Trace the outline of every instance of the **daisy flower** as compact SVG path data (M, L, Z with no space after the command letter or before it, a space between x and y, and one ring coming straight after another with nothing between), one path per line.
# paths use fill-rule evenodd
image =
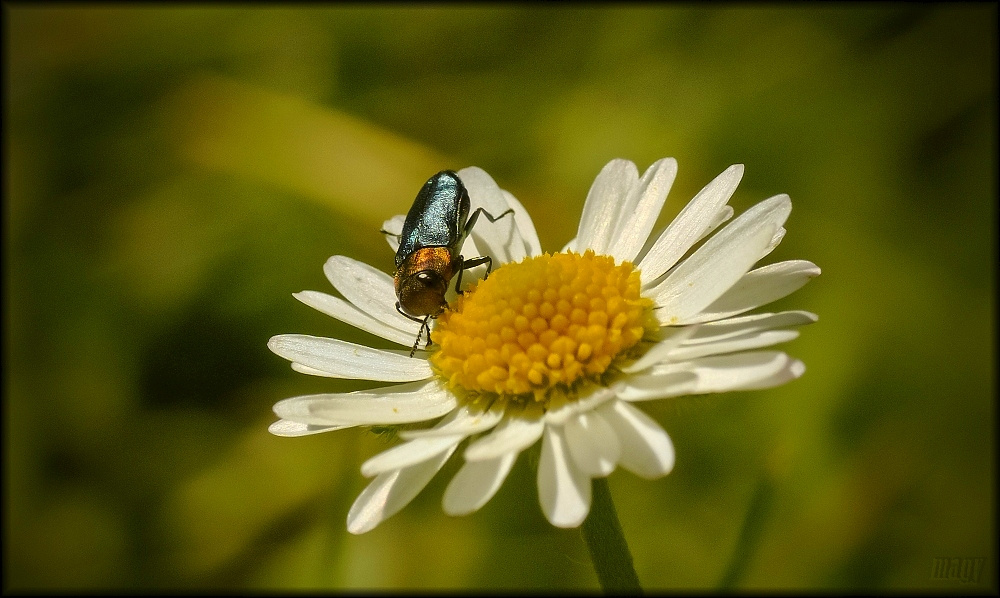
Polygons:
M464 463L443 494L443 510L452 516L475 512L497 492L521 452L541 440L537 485L542 512L555 527L577 527L590 511L592 478L607 476L619 466L650 480L671 472L675 451L667 433L636 405L644 401L686 395L774 387L801 376L805 365L770 346L797 338L796 326L816 321L809 312L747 313L793 292L821 272L811 261L794 260L753 267L781 241L792 205L787 195L773 196L735 217L727 203L743 175L743 165L732 165L701 190L663 231L652 232L678 168L674 158L658 160L642 176L630 160L612 160L598 174L586 198L576 237L556 254L543 253L531 217L521 204L482 170L473 166L458 172L470 195L472 211L480 207L495 215L512 209L514 216L477 224L461 249L464 256L490 256L494 267L487 279L475 281L483 266L465 274L468 284L463 295L450 294L449 308L433 322L432 344L409 357L420 325L397 312L392 275L342 255L329 258L323 270L341 297L310 290L293 295L312 308L401 346L399 350L383 350L335 339L293 334L272 337L267 346L304 374L392 383L372 390L300 396L279 401L273 408L280 420L269 427L278 436L299 436L357 426L435 424L421 429L401 429L401 443L365 461L360 472L374 479L355 501L346 519L350 533L368 532L410 502L459 448ZM393 251L405 217L398 215L383 224Z

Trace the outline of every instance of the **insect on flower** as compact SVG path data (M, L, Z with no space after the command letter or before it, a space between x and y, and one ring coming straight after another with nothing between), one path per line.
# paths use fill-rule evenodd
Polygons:
M482 214L492 223L513 212L512 208L496 216L479 207L470 215L470 199L464 184L454 171L444 170L431 177L419 191L405 219L395 258L394 286L397 298L396 308L403 316L422 324L410 353L412 358L425 330L427 334L426 346L430 346L429 320L441 314L447 306L445 297L450 281L457 274L455 289L460 294L463 271L486 263L488 275L492 267L492 257L482 256L466 259L459 253L464 242Z
M401 442L363 462L361 472L372 480L347 513L347 528L353 535L368 532L408 505L457 453L464 462L443 493L442 508L449 515L467 515L485 506L503 484L521 453L540 443L536 480L539 504L547 520L561 529L580 526L591 511L593 479L607 477L620 467L650 480L669 474L676 459L669 434L640 408L644 402L681 396L771 388L803 376L805 364L773 346L797 338L796 327L817 321L808 311L761 312L757 309L790 294L821 273L812 261L791 260L755 266L780 243L793 204L786 194L771 196L735 217L728 203L743 176L743 165L730 166L698 192L663 230L653 230L678 170L676 160L664 157L641 174L633 161L612 159L597 175L583 205L577 233L559 252L544 253L532 219L517 199L476 166L435 175L419 194L408 217L399 214L385 221L387 240L397 253L397 278L343 255L330 257L323 270L343 299L311 290L295 294L297 300L400 347L411 346L416 320L421 336L432 317L434 352L407 355L338 339L299 334L273 335L267 346L303 374L392 383L367 390L294 396L274 404L278 420L268 429L277 436L298 437L358 426L425 425L399 431ZM453 299L449 279L474 263L497 267L488 278ZM475 229L463 245L480 207L502 216L511 208L514 217ZM492 257L461 258L457 253Z

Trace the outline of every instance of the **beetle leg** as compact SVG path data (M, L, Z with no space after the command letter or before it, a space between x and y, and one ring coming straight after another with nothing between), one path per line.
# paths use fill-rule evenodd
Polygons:
M462 255L458 255L455 261L455 264L457 273L455 289L459 295L463 295L465 293L461 289L461 284L463 272L466 267L466 263Z
M462 275L464 271L483 264L487 264L487 271L483 279L488 277L492 267L492 258L489 256L482 256L465 261L460 255L457 259L458 263L457 271L458 275L455 289L458 294L465 294L461 289ZM510 208L497 216L494 216L484 208L480 207L474 211L467 221L464 230L464 235L468 235L476 224L480 215L484 215L491 223L493 223L506 216L514 213L514 209Z
M460 255L458 259L459 263L456 287L456 292L460 294L465 294L461 289L461 283L463 271L483 264L487 264L487 272L484 278L486 278L491 270L492 264L492 258L489 256L481 256L468 260L464 260Z
M481 207L476 209L466 222L465 229L465 234L469 234L476 223L480 214L485 215L490 222L493 223L509 214L513 214L514 212L512 208L510 208L498 216L494 216L490 213Z

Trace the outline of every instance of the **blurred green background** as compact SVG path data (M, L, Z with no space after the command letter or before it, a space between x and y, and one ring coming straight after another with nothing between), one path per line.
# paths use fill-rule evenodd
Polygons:
M773 308L813 310L821 320L784 349L808 364L805 377L778 389L662 401L642 405L673 436L678 458L674 473L653 483L619 471L609 481L642 583L648 589L925 589L958 592L996 590L995 332L997 188L997 4L919 5L544 7L385 6L215 7L50 7L5 3L4 222L4 586L7 591L50 589L599 588L579 531L554 529L541 516L530 459L522 457L498 495L476 515L454 519L440 512L441 493L457 466L454 460L409 507L363 537L345 532L346 511L366 483L358 466L386 441L361 429L288 440L268 435L272 403L291 395L360 388L359 383L298 375L264 346L272 334L298 332L371 343L371 338L294 301L292 291L332 291L321 270L328 256L341 253L392 271L392 253L378 232L383 219L406 211L423 181L437 170L479 165L519 198L535 218L544 249L557 250L573 235L590 182L605 162L619 156L645 167L673 155L681 165L662 223L727 165L744 162L747 172L731 204L739 211L782 191L794 200L787 237L768 260L810 259L824 274ZM977 584L932 578L933 559L983 556L986 570Z

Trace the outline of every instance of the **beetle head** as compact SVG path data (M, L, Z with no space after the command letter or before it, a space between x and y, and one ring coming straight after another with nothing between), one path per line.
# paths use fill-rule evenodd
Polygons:
M397 290L397 294L401 307L408 313L415 316L423 316L427 315L436 316L443 312L447 304L444 297L447 290L448 281L436 270L421 270L407 276L401 280Z
M444 248L422 248L407 257L396 272L395 279L395 291L401 307L408 314L419 317L428 315L435 317L444 311L447 306L445 295L453 273L450 253Z

